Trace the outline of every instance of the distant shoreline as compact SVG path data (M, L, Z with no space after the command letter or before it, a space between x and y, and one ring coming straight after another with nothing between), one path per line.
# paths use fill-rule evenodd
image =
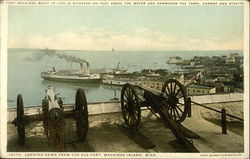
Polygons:
M201 52L205 52L210 51L208 52L212 51L210 52L223 51L238 52L242 52L245 50L116 50L112 52L119 52L138 52L136 51L145 52L153 52L151 51L160 52L166 52L164 51L171 52L195 52L193 51ZM75 51L92 52L111 52L113 51L111 50L65 50L57 49L53 49L51 50L64 51ZM8 50L45 50L46 48L41 49L37 48L8 48Z

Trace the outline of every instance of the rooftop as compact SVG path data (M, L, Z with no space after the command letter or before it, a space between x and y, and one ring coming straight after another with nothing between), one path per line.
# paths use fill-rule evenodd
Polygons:
M214 88L214 87L202 85L192 84L191 84L186 87L191 88L195 88L206 89L210 89Z

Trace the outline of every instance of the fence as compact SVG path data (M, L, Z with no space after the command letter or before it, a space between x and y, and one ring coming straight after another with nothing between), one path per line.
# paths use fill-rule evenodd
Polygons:
M191 108L192 103L198 106L201 106L202 107L218 113L221 113L221 120L222 134L227 134L227 116L228 116L241 121L244 122L244 119L241 118L230 114L226 113L226 109L224 108L221 109L221 111L219 110L214 109L203 104L202 104L195 102L191 101L191 99L192 98L188 97L187 101L189 109L188 110L188 117L191 117L192 116L191 112L192 108Z

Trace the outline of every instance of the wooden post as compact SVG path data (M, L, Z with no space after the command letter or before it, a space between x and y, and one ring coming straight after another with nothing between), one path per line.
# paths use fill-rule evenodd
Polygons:
M192 112L191 114L192 111L191 106L191 98L189 97L187 98L188 108L188 117L191 117L192 116Z
M226 116L226 112L225 108L222 108L221 111L221 122L222 126L221 124L222 128L222 134L227 134L227 125Z

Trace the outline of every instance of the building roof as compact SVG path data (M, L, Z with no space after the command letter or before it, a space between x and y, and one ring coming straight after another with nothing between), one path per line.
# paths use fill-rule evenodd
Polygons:
M163 78L148 78L143 81L148 81L161 82L165 82L170 79L176 79L181 77L181 75L179 74L169 74L167 75Z
M195 88L206 89L210 89L215 88L210 86L204 85L191 84L186 87L191 88Z
M181 78L179 77L182 75L178 74L168 74L168 75L164 77L165 78L161 80L165 81L171 79Z

